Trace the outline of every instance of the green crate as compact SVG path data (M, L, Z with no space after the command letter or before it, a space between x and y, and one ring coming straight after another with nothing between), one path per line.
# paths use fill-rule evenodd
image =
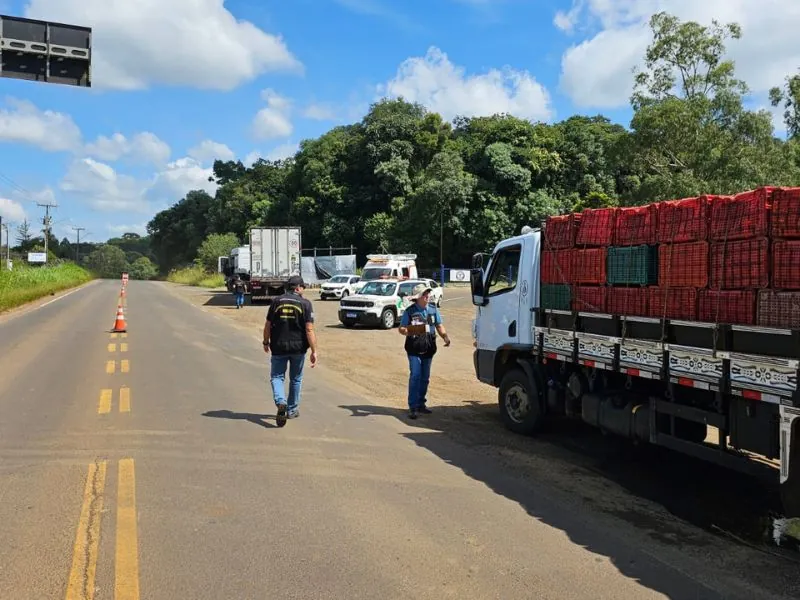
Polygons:
M657 259L658 255L657 246L641 245L626 247L609 247L607 255L607 282L612 285L653 285L658 283L658 264Z
M571 288L569 285L541 284L541 307L555 310L571 311Z

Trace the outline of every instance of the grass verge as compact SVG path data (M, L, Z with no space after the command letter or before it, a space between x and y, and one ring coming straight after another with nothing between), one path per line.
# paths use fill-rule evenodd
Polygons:
M92 280L94 276L88 271L72 263L66 263L58 265L36 267L22 266L15 266L12 271L0 270L0 313L48 295L74 287Z
M209 273L200 267L193 266L181 269L177 269L170 272L167 276L167 281L175 283L193 286L210 288L223 287L225 283L224 275L217 273Z

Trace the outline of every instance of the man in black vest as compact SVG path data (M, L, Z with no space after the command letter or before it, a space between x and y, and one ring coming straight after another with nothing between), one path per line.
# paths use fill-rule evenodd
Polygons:
M443 339L445 347L450 346L450 339L443 324L441 316L435 305L429 303L429 295L432 290L424 284L418 284L414 289L409 299L415 301L404 311L400 322L399 333L406 337L405 348L408 358L410 371L408 389L409 419L416 419L419 413L428 414L432 412L426 405L427 400L426 396L429 382L432 360L437 351L436 340L436 333Z
M316 338L313 326L314 320L313 308L310 301L301 296L305 288L302 277L294 276L288 280L286 293L273 299L267 314L263 335L263 344L265 352L272 352L271 365L271 382L274 400L277 407L277 423L279 427L285 426L287 418L295 418L299 416L299 404L306 350L311 349L310 362L312 369L317 363L317 351ZM290 380L288 402L285 397L284 386L287 364L289 368Z

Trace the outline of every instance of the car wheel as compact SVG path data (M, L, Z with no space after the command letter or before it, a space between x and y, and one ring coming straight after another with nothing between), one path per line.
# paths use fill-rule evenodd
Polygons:
M396 317L394 311L390 308L385 308L381 315L381 327L384 329L390 329L394 327L396 321Z
M342 325L346 328L352 328L354 327L356 323L354 321L344 320L340 322L342 323Z
M342 293L342 299L343 299L349 295L349 294L348 290L344 289Z

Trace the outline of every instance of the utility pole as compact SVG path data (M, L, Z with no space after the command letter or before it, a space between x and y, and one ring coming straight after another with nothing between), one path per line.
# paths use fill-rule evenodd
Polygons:
M48 245L50 230L51 219L50 216L50 208L54 208L58 205L49 203L37 203L37 206L45 209L46 214L43 220L44 230L45 235L44 238L44 245L45 257L47 257L48 249Z
M76 259L76 263L80 264L79 263L80 241L80 233L81 231L85 231L85 228L81 227L73 227L72 229L76 231L77 235Z
M8 224L2 225L2 217L0 217L0 259L2 259L2 231L4 227L6 231L6 243L7 247L6 256L6 268L9 268L10 256L10 232Z

